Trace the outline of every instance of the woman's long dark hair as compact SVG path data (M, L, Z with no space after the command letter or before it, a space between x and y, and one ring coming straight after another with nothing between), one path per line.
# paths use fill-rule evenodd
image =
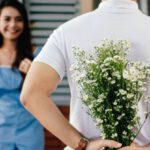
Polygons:
M17 43L17 47L16 58L13 65L14 67L18 67L20 63L25 57L30 59L31 61L33 58L32 48L31 41L31 36L29 27L29 23L28 19L27 12L23 4L17 0L1 0L0 3L0 14L2 10L2 9L6 7L12 7L19 11L19 12L21 15L23 19L24 25L24 29L20 36L18 38ZM0 32L0 47L4 46L3 45L3 37Z

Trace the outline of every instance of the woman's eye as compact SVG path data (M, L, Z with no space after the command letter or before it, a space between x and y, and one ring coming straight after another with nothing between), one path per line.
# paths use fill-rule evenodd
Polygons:
M21 22L23 22L23 18L21 17L17 18L16 17L16 21Z
M4 21L10 21L10 18L4 18Z

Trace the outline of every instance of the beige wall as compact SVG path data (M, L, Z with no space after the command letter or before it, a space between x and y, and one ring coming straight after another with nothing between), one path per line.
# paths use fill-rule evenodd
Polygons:
M93 0L80 0L81 6L81 12L82 14L93 10Z

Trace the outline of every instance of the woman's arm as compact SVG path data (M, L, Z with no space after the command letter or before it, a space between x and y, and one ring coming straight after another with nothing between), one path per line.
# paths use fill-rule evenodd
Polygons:
M73 126L68 123L68 122L53 102L51 98L49 97L56 88L59 82L60 82L60 78L56 71L48 65L42 63L34 62L33 63L30 68L24 83L21 96L21 101L27 110L28 110L40 121L43 126L56 136L67 145L73 148L74 149L77 147L80 140L82 136ZM121 145L117 144L119 143L114 141L108 140L94 140L88 143L87 150L98 150L102 147L120 147Z

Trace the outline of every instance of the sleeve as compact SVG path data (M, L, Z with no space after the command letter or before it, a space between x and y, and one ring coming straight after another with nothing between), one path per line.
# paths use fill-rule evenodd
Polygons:
M64 77L66 71L64 70L66 70L65 63L65 48L63 40L64 41L61 31L58 29L54 31L48 39L46 43L43 47L41 51L38 55L34 60L35 61L41 62L49 65L58 73L61 79Z

